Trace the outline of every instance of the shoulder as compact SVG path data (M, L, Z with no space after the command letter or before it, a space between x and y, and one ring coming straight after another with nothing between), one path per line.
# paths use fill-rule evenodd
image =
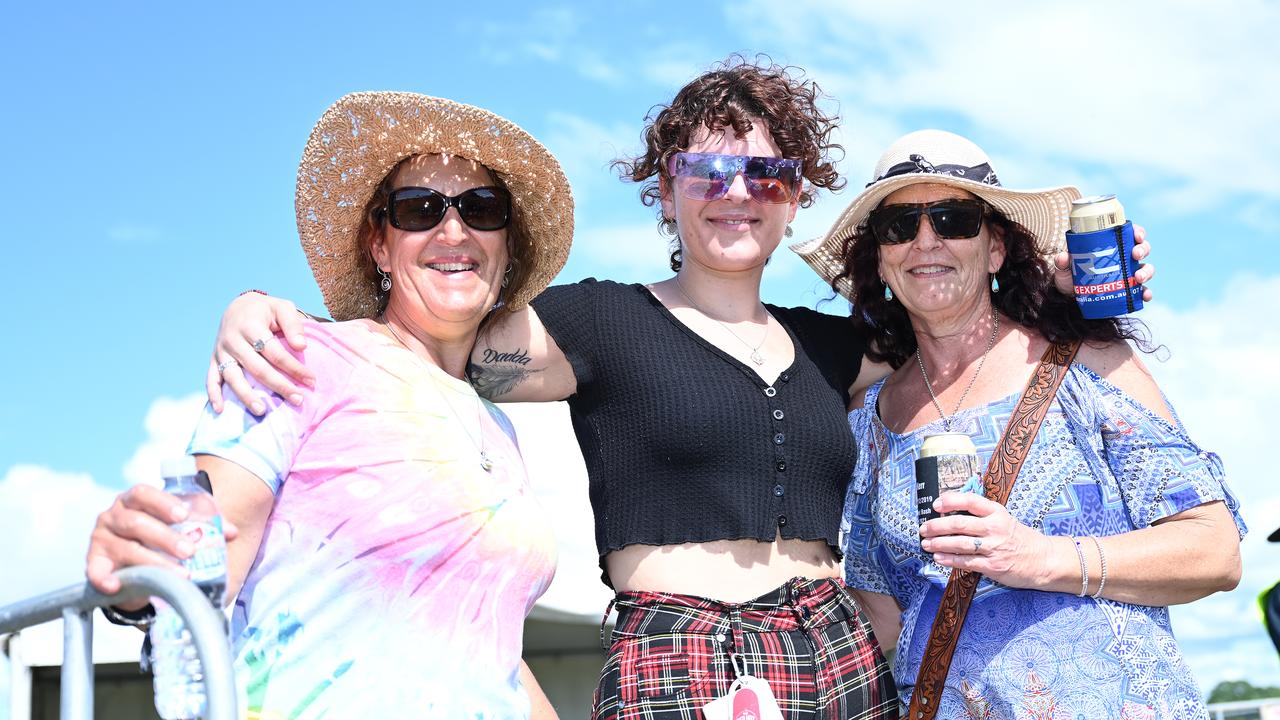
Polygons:
M592 277L573 283L554 285L547 288L533 300L532 304L536 307L550 303L556 303L566 300L591 299L601 297L618 296L628 294L634 294L637 285L620 283L608 280L599 280Z
M781 307L766 305L777 320L789 327L800 340L809 355L824 362L835 362L845 366L859 362L866 348L863 338L853 325L848 316L837 316L802 307ZM855 364L853 371L858 371Z
M1076 361L1130 396L1139 403L1172 423L1175 421L1153 376L1134 350L1127 342L1116 341L1103 344L1085 343L1081 345Z
M351 368L364 362L373 361L380 352L379 348L388 345L369 326L370 320L359 319L339 322L320 322L308 319L303 321L303 331L307 341L307 348L300 352L289 350L299 359L319 375L349 372Z

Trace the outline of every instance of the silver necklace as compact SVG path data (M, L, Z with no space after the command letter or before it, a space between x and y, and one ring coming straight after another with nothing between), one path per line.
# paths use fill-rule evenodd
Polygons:
M456 409L445 394L437 385L433 384L441 399L448 408L471 443L479 453L480 461L480 468L489 473L495 465L487 454L483 442L483 430L482 419L483 405L478 395L475 396L476 403L478 428L481 434L478 442L472 434ZM382 320L385 326L394 338L414 357L425 366L427 362L411 349L398 334L390 322L383 316Z
M680 293L690 305L701 314L713 320L719 324L745 347L751 351L749 360L758 366L762 366L767 360L759 351L769 335L769 313L765 311L766 317L764 334L759 342L754 346L750 345L725 323L714 316L708 313L695 303L684 289L677 274L674 279Z
M946 431L951 432L951 420L960 409L981 371L986 359L993 347L999 325L999 313L992 309L993 328L988 343L975 371L955 407L951 415L945 414L935 394L921 356L920 350L918 345L915 353L918 364L934 406L943 422Z

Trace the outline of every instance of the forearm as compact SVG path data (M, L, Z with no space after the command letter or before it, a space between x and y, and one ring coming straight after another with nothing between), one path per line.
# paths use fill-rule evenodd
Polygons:
M1238 534L1229 513L1222 502L1215 502L1180 513L1150 527L1105 537L1077 537L1078 545L1069 537L1048 537L1047 576L1040 589L1051 591L1097 596L1116 601L1149 606L1164 606L1192 602L1218 591L1230 590L1238 583L1241 571ZM1081 571L1082 557L1086 573ZM1082 583L1087 573L1087 584Z
M895 648L901 631L901 610L892 596L859 590L850 589L850 593L854 595L871 625L877 641L884 653L888 654Z
M530 699L531 713L531 720L558 720L558 715L538 683L527 663L522 660L520 667L520 680Z

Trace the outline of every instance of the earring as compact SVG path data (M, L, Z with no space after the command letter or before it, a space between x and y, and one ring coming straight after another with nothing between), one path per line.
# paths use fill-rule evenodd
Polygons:
M389 292L392 286L392 278L382 269L378 267L378 272L381 277L380 287L383 292Z
M997 276L994 274L992 274L991 283L991 288L992 292L999 292L1000 288Z
M509 261L505 269L503 278L502 283L502 287L506 288L509 284L514 265L513 261Z
M784 236L788 238L792 237L794 235L794 231L790 225L787 225L784 231Z
M669 235L675 236L679 230L676 221L672 218L664 217L660 224L662 231Z
M893 293L889 285L885 282L884 295L884 299L887 301L892 301L894 297Z

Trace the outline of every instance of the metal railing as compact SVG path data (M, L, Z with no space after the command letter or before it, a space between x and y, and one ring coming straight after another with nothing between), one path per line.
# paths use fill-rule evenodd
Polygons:
M116 573L122 583L121 592L110 596L99 593L86 583L68 587L0 608L0 634L12 633L28 627L61 618L64 622L64 651L60 690L61 708L60 717L64 720L91 720L94 712L94 673L92 659L92 612L97 608L152 596L159 597L173 606L185 622L202 665L207 702L205 720L235 720L237 716L235 687L230 650L222 614L194 584L168 571L150 567L132 567Z

